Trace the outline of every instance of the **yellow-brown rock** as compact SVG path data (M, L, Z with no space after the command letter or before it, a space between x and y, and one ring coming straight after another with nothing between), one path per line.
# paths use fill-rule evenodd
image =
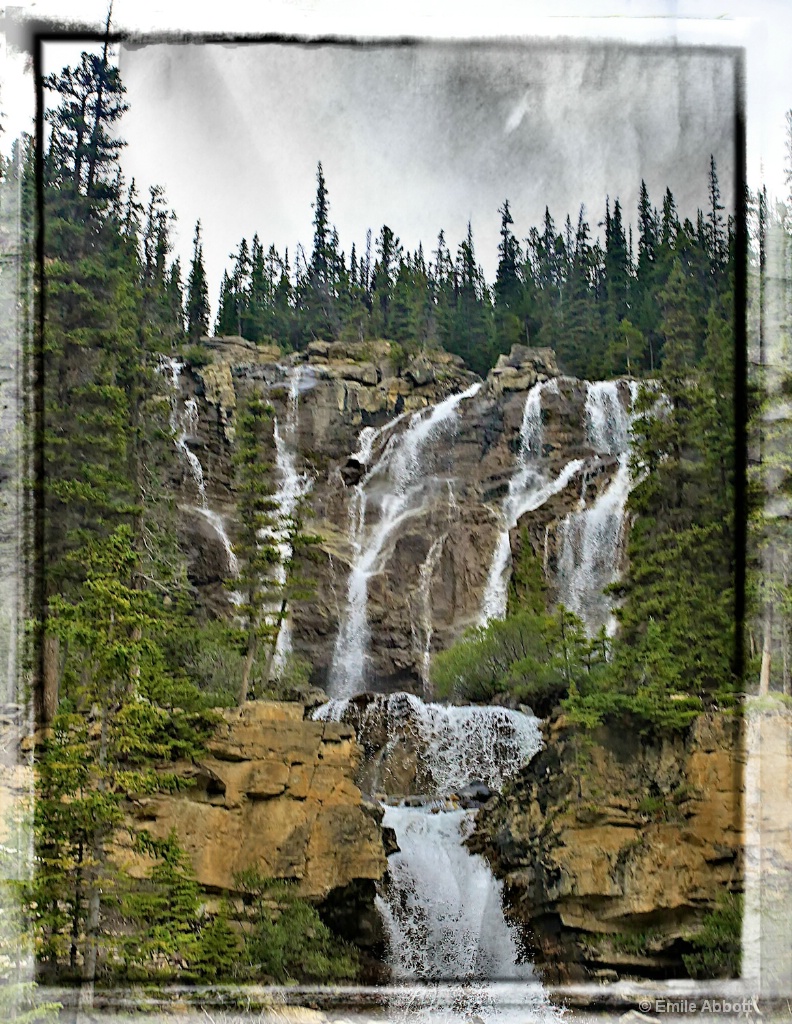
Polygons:
M223 721L208 745L208 754L195 764L179 764L176 771L193 784L183 791L130 800L129 816L134 827L147 829L155 838L164 838L174 829L180 843L190 857L199 883L209 891L235 891L234 874L252 868L264 876L297 880L299 894L314 901L324 901L332 891L379 879L387 868L379 822L353 781L362 754L350 725L303 720L303 705L296 703L257 701L223 712ZM132 852L131 842L120 835L115 855L132 876L142 877L149 868L148 861Z
M578 981L621 976L684 976L685 941L724 891L743 889L742 804L744 757L741 722L733 716L714 714L700 715L684 735L642 736L636 730L603 726L587 738L560 716L544 724L545 747L493 805L481 811L471 846L488 857L497 875L503 878L512 913L529 931L537 954L537 965L547 981ZM634 936L627 955L624 936Z

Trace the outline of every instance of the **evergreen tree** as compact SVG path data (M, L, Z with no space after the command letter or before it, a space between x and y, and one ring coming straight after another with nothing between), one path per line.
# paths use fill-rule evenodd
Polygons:
M714 156L711 154L709 172L708 189L709 208L707 212L707 232L706 236L710 257L715 269L726 259L727 250L726 233L722 214L724 208L720 201L720 190L716 170Z
M209 334L209 313L208 288L203 259L203 249L201 241L201 227L199 219L196 225L193 243L193 252L187 286L186 317L188 339L195 341Z
M378 258L374 265L371 286L373 309L373 329L382 336L387 336L390 329L390 309L392 296L402 252L400 241L386 224L382 226L377 242Z
M239 685L239 704L244 703L248 698L252 672L263 642L271 649L267 667L277 638L277 629L267 620L266 611L281 601L281 591L275 580L276 567L281 563L281 553L272 538L275 522L271 480L271 467L264 456L271 438L272 408L257 395L252 395L246 402L238 418L237 433L237 446L234 456L240 534L234 549L239 562L239 572L234 584L244 597L237 611L244 620L245 661ZM268 671L262 676L266 683Z
M523 290L520 272L523 257L519 243L511 231L513 222L507 199L499 211L501 215L501 240L498 247L499 259L494 288L494 305L498 352L508 352L512 345L523 339L524 333L521 317L523 298Z
M331 254L331 230L329 220L329 200L321 160L317 165L317 190L314 205L314 236L310 267L312 273L318 282L324 285L328 285L331 278L332 259Z

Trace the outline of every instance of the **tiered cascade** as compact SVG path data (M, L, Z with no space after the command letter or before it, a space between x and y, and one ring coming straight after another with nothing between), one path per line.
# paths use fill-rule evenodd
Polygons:
M238 572L238 562L222 516L208 504L203 468L198 457L189 446L188 440L196 435L198 422L198 405L195 398L183 398L181 380L184 365L178 358L162 356L159 369L167 378L170 388L170 412L169 423L180 458L186 466L195 486L199 504L192 507L208 521L221 541L225 550L229 575L236 576Z

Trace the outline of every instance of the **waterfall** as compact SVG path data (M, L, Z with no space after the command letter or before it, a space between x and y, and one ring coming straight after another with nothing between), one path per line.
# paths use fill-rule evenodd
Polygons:
M592 448L600 454L620 455L629 448L630 412L623 406L619 393L619 382L612 380L588 383L585 408L587 439ZM631 385L631 402L635 398L635 391Z
M534 385L529 391L525 402L519 437L515 468L509 480L508 489L501 511L501 526L495 546L481 605L480 624L484 625L492 619L505 617L507 602L509 567L511 552L509 534L523 515L539 507L552 495L563 488L580 465L578 460L569 463L553 482L548 481L541 463L543 441L542 418L542 398L544 394L558 394L558 381L554 378Z
M346 603L335 645L329 680L330 687L335 696L347 696L361 691L364 686L370 635L367 613L368 581L381 570L388 543L405 520L421 511L432 486L431 461L424 456L428 447L456 424L460 403L476 394L482 386L479 382L431 407L412 414L407 427L402 433L390 436L378 459L357 486L350 507L350 536L353 558L349 576ZM375 438L368 434L361 437L355 458L370 455ZM365 520L370 497L377 497L379 514L369 529Z
M275 571L275 582L280 589L286 585L287 567L293 553L291 539L295 514L299 503L310 491L313 482L308 474L299 472L297 468L297 445L299 422L299 400L302 372L302 367L298 366L291 376L288 398L286 419L282 430L277 417L274 421L273 430L276 453L276 470L279 483L273 498L276 509L276 525L269 533L269 537L277 548L280 558ZM280 623L273 660L273 671L277 674L284 666L292 648L291 637L291 622L288 613ZM279 607L274 611L280 615Z
M238 573L238 562L225 527L223 517L208 506L203 469L198 457L190 448L187 442L188 437L195 436L198 424L198 407L195 398L190 398L181 403L181 383L180 379L184 364L176 358L162 355L160 359L158 370L169 375L169 382L171 391L169 424L179 455L186 464L197 489L199 504L194 509L208 521L221 541L226 552L228 572L235 577Z
M425 702L412 693L375 694L360 715L356 730L361 737L385 733L388 737L387 746L391 748L406 735L412 734L419 740L421 751L420 779L427 792L442 796L475 780L483 782L492 790L497 790L528 761L541 746L541 738L536 717L508 708L471 705L459 706ZM321 707L313 714L316 720L339 721L355 720L356 709L353 699L336 698Z
M472 824L472 813L462 810L433 814L428 808L386 807L383 824L395 830L401 851L388 858L389 881L378 903L388 933L391 967L395 979L434 981L485 981L532 978L531 965L518 964L519 948L515 931L505 920L502 909L502 885L493 876L483 857L469 853L462 843Z
M431 643L434 630L431 603L431 590L434 574L439 564L448 534L444 533L434 540L419 571L419 581L416 594L420 618L417 630L412 628L420 645L420 672L424 691L428 691L431 656Z
M470 852L463 842L473 829L475 811L451 809L440 799L420 806L386 806L382 824L395 830L399 851L388 858L388 874L376 899L385 926L392 973L396 986L390 991L388 1020L460 1023L478 1019L484 1024L515 1024L535 1015L546 1021L556 1016L521 947L517 929L504 918L502 884L494 878L484 858ZM438 799L476 779L498 790L542 745L536 718L507 708L430 704L409 693L375 696L362 713L357 729L362 741L374 732L387 734L389 744L397 744L400 737L416 733L422 741L422 775ZM346 720L347 712L355 710L354 701L335 699L313 714L321 720Z
M611 613L612 600L602 591L618 577L619 554L622 547L626 504L632 484L629 462L631 412L638 386L630 383L630 408L625 408L620 397L618 381L604 381L587 384L586 414L587 440L596 453L618 456L618 468L613 478L590 507L569 514L559 528L558 584L559 601L581 618L591 636L604 624L611 635L617 625Z

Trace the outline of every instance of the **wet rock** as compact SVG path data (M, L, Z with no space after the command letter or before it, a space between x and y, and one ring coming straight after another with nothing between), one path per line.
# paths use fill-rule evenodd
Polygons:
M345 486L349 487L353 486L359 482L365 474L367 467L351 456L342 467L340 471Z
M495 794L493 790L483 782L479 780L473 780L468 784L456 790L455 794L462 807L467 809L472 808L476 808L488 802Z
M395 830L391 827L385 826L382 831L383 833L383 843L386 856L391 856L392 854L400 852L400 847L399 847Z

